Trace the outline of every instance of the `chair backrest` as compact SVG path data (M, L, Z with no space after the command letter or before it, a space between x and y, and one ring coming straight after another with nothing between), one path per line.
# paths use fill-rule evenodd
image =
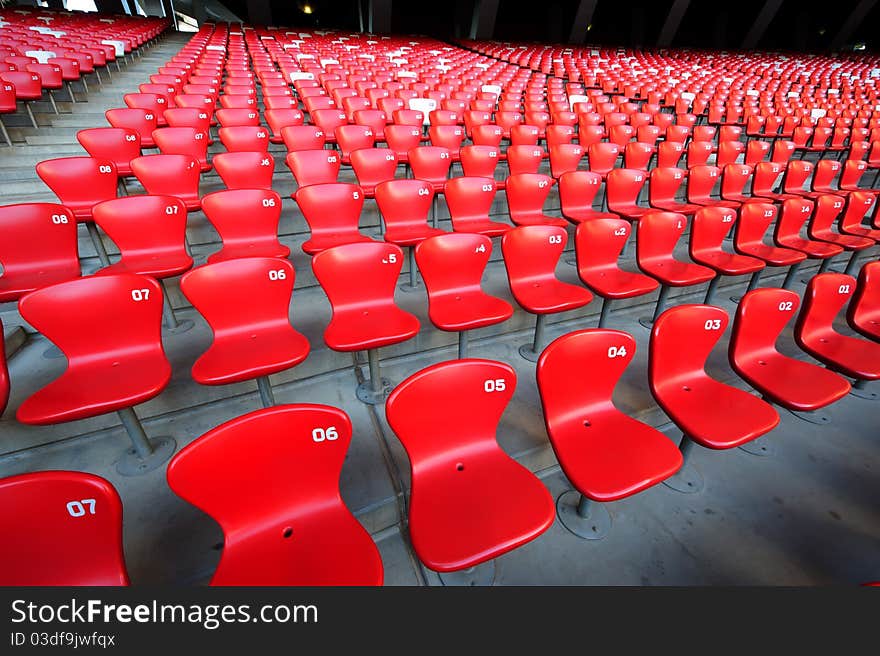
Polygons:
M335 137L344 161L348 159L353 151L360 149L369 149L373 148L375 141L375 135L371 127L359 125L343 125L335 128L334 133Z
M324 129L315 125L294 125L281 128L281 136L286 148L290 152L301 150L310 150L323 149L325 144L326 134Z
M487 221L495 197L496 187L494 180L486 177L458 177L447 180L444 192L451 219L455 230L467 232L468 223Z
M273 109L265 109L264 116L267 124L270 128L274 137L281 138L281 132L284 127L303 125L304 121L304 116L301 110L294 108L277 108Z
M708 204L714 201L712 194L716 187L720 185L721 179L721 170L719 167L706 165L708 166L696 166L688 170L687 179L687 197L690 202L702 204Z
M449 149L441 146L419 146L408 151L408 159L414 178L425 180L435 185L443 185L447 182L449 170L453 160Z
M520 220L543 216L543 207L555 180L549 176L536 173L511 174L506 180L506 194L510 215L514 223Z
M502 239L502 250L511 288L515 298L521 288L529 288L541 281L558 282L555 271L560 257L567 243L568 236L565 228L547 225L534 225L517 227L505 233Z
M112 160L119 174L130 173L130 160L141 155L141 142L140 135L134 128L122 128L111 127L107 128L94 128L77 131L77 139L90 156L97 159Z
M0 243L0 261L3 267L3 274L0 278L0 302L17 300L23 294L45 285L81 276L78 252L77 223L72 211L65 206L48 203L24 203L0 206L0 232L4 236Z
M836 223L838 218L842 214L845 203L844 198L831 194L821 194L815 201L815 208L809 223L809 235L815 236L821 233L827 233L831 231L832 225Z
M6 535L16 537L0 541L0 556L4 564L0 578L0 586L112 586L129 585L124 559L122 537L122 503L113 486L103 478L88 473L65 471L46 471L23 474L0 479L0 525Z
M152 133L157 127L157 115L154 111L140 108L114 108L106 111L105 116L108 121L113 127L134 129L139 134L141 147L153 147L154 143L152 137Z
M577 213L585 211L592 211L594 201L602 185L602 179L600 174L589 171L571 171L562 175L559 179L559 195L561 204L562 214L566 216L572 216Z
M861 224L864 217L870 212L871 208L875 205L877 198L876 194L869 191L855 191L848 194L844 215L841 217L840 226L843 231L853 227L862 228Z
M614 169L608 173L606 184L606 196L608 209L612 212L621 211L625 212L635 206L640 193L648 179L648 174L642 170Z
M315 184L325 184L337 182L342 160L337 152L321 148L310 150L297 150L289 152L286 158L286 162L300 188Z
M650 175L649 190L650 205L665 204L672 204L677 203L676 196L680 188L688 178L688 173L682 169L674 168L658 168L651 169Z
M804 303L798 316L795 331L795 338L800 346L824 340L826 335L837 332L833 326L834 321L841 310L850 300L857 288L857 280L849 275L834 273L822 273L811 277L804 295Z
M579 144L565 143L560 143L550 147L549 154L549 158L552 177L559 179L564 173L577 170L580 163L586 151L584 147Z
M368 535L349 512L340 495L339 478L352 436L351 420L341 409L323 405L300 404L278 406L249 413L216 427L180 451L168 465L167 480L173 491L214 518L223 529L225 542L222 558L211 583L215 584L298 585L367 583L380 584L382 579L381 561ZM333 526L332 534L310 532L310 526ZM315 521L314 513L329 515L327 524ZM265 495L264 486L270 485L274 493ZM355 543L359 557L354 557Z
M451 295L481 291L481 281L492 251L492 240L488 236L468 233L450 233L429 238L418 244L415 249L415 256L420 271L424 279L429 301Z
M589 170L595 172L599 173L605 176L614 168L618 157L621 153L622 147L617 144L606 142L601 142L590 145L588 149Z
M208 135L204 132L190 127L168 127L155 129L152 134L154 141L162 154L178 154L191 156L197 160L202 168L207 166Z
M471 454L485 450L500 451L496 438L497 427L502 415L512 396L516 386L515 370L506 363L477 359L464 359L433 365L409 377L395 388L386 400L386 415L389 423L406 450L414 477L429 473L432 469L450 467L466 473Z
M814 168L813 163L807 160L792 160L787 163L783 184L783 191L787 193L798 193L805 190L803 185L812 177Z
M624 148L624 168L647 170L655 151L655 147L649 144L637 142L628 142Z
M493 124L485 124L483 125L474 126L471 130L472 144L479 146L484 146L491 147L499 150L501 142L504 137L504 131L500 126Z
M735 242L737 249L743 249L763 243L764 236L770 226L774 221L778 212L776 204L770 203L746 203L740 209L739 217L735 224L736 228L735 235Z
M758 196L774 193L779 178L784 175L786 168L781 163L770 161L772 162L760 162L754 167L753 171L752 194Z
M637 243L637 260L641 269L654 262L672 259L674 250L681 236L687 228L687 220L685 215L676 212L660 211L650 211L640 219Z
M228 189L271 189L275 163L272 155L262 152L228 152L216 154L212 160L212 164Z
M525 173L537 173L545 153L542 148L535 145L511 145L506 150L509 174L514 175Z
M808 199L798 198L792 198L784 201L782 205L782 209L777 220L774 235L776 241L799 237L801 229L810 217L814 208L814 203Z
M117 197L117 172L113 161L88 157L69 157L41 161L36 166L36 173L50 188L65 206L73 212L78 220L91 220L92 207L99 202Z
M203 211L220 236L224 249L258 243L263 243L280 251L284 250L278 240L278 233L282 207L280 195L270 189L238 189L213 192L203 197L201 202ZM223 250L207 258L209 262L224 258Z
M23 318L57 346L68 358L68 370L97 360L107 360L142 355L164 363L170 378L170 366L165 357L161 339L161 325L163 297L159 283L153 278L132 273L85 277L41 288L22 297L18 306ZM100 325L103 329L95 330L95 325Z
M145 255L171 257L180 262L192 261L187 252L186 233L187 212L185 204L176 196L137 195L114 199L97 204L93 209L93 219L118 247L121 255L121 263L126 269L147 275L158 275L154 271L140 270Z
M712 350L724 333L728 324L728 316L725 310L718 307L706 305L684 304L667 309L654 323L650 338L649 355L649 383L652 393L662 407L666 390L678 390L689 381L708 377L704 366Z
M425 228L434 197L433 185L425 181L417 179L399 179L382 182L375 187L375 198L387 230L398 230L406 228L412 228L416 229Z
M735 209L719 206L701 208L695 213L689 243L689 248L691 256L702 261L706 260L705 255L722 251L722 244L725 237L735 225L737 214Z
M223 145L228 152L268 152L269 144L269 134L267 129L261 126L232 126L230 127L221 127L218 131L218 135Z
M479 177L494 178L495 170L500 160L500 151L497 147L482 145L472 145L463 147L460 152L461 163L465 176L472 177Z
M352 168L360 185L368 194L372 194L376 184L394 179L398 163L395 153L387 148L366 148L353 151L350 156Z
M200 168L197 160L193 157L185 155L166 155L162 154L139 157L131 161L132 171L150 195L169 195L176 196L185 202L189 208L191 204L198 206L199 200L199 192Z
M192 127L204 132L208 132L211 126L212 114L211 110L206 107L175 107L177 108L166 109L163 113L166 123L171 127Z
M721 141L718 146L716 165L722 168L728 164L736 163L740 155L744 153L746 149L746 145L739 141ZM721 126L724 127L731 127L729 126Z
M776 341L789 321L796 315L800 302L798 294L789 290L777 288L762 288L750 291L741 298L734 321L729 347L729 357L732 366L739 371L758 360L766 359L777 354Z
M384 135L389 149L393 151L399 159L405 159L409 150L418 147L421 142L422 132L420 126L404 125L398 125L393 124L385 126Z
M860 270L856 292L848 306L847 319L851 327L860 332L875 339L880 335L880 323L878 319L880 315L880 262L872 261L864 264Z
M333 234L339 239L346 235L359 240L358 225L364 202L364 193L358 185L343 183L309 185L298 190L295 199L309 226L313 239L326 234Z
M228 108L224 107L215 111L215 116L222 127L245 126L260 126L260 115L256 108Z

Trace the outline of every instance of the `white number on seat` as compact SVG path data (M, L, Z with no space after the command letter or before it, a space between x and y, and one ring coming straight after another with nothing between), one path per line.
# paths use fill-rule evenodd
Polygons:
M549 238L549 243L552 244L561 244L562 242L562 236L560 235L550 235Z
M475 253L483 253L487 250L486 249L484 244L481 244L475 248Z
M722 223L730 223L734 220L732 215L724 214L726 215L722 215Z
M765 210L764 213L764 217L766 218L770 218L772 217L774 213L773 210Z
M176 214L180 211L177 205L169 205L165 207L165 214L170 215Z
M431 192L430 191L429 189L425 188L419 188L418 191L418 195L421 196L429 196Z
M333 441L338 440L338 434L335 426L331 426L325 429L319 427L312 430L312 438L314 442Z
M849 294L851 286L848 284L844 284L839 286L838 293L841 294Z
M549 184L550 183L546 180L539 180L538 183L538 188L546 188Z
M278 269L276 270L269 270L268 274L268 278L273 281L282 280L286 280L286 271L283 269Z
M125 141L130 142L135 142L137 138L136 135L127 135L129 134L125 135Z
M270 166L270 162L268 158L263 158L261 161L260 166L265 167L266 167Z
M276 206L276 202L274 198L266 198L262 199L262 206L265 207L274 207Z
M793 303L790 301L783 301L779 303L778 308L779 311L791 311L793 307Z
M490 192L493 190L493 186L490 184L486 184L482 185L482 191L485 192Z
M50 217L53 224L69 224L69 218L64 214L54 214Z
M626 357L627 353L625 346L610 346L607 353L608 358L622 357Z
M95 511L96 499L83 499L81 500L76 500L68 502L66 506L68 513L73 517L83 517L86 513L94 515Z
M103 174L107 174L112 172L112 168L111 166L103 165L99 165L99 172Z
M360 198L359 192L358 191L354 191L353 193L352 191L352 198L356 200Z
M809 213L812 207L805 205L800 208L800 212L803 213Z
M617 236L623 236L627 235L627 230L625 227L621 227L617 229L615 229L613 234Z
M506 387L506 379L488 379L484 381L484 391L488 393L505 391Z
M704 326L705 330L720 330L721 326L721 319L710 319L705 322Z
M144 301L149 299L150 289L131 289L131 295L132 299L136 302Z
M395 253L389 253L387 259L385 258L382 259L382 263L385 264L392 263L396 263L397 261L397 254Z

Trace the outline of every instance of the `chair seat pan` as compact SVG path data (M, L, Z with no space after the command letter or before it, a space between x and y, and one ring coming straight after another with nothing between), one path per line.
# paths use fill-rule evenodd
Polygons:
M312 255L333 247L352 243L369 242L376 241L368 237L359 233L355 234L348 232L341 233L327 232L312 237L302 245L302 250L308 254Z
M806 254L797 250L785 248L780 248L763 244L752 244L745 248L738 248L738 250L744 254L758 258L773 266L787 266L806 260Z
M178 275L190 269L193 264L192 258L184 252L170 254L162 252L154 255L146 254L137 254L127 255L122 261L112 264L97 271L97 275L117 274L127 272L151 276L157 278L164 278Z
M851 386L844 378L817 365L792 358L777 353L763 359L756 357L744 362L737 362L737 372L750 384L773 402L790 410L801 411L811 411L824 407L848 394Z
M653 207L661 210L687 214L692 214L701 209L701 205L690 203L681 203L673 202L665 203L661 202L652 204Z
M724 274L733 276L751 273L764 268L766 264L761 260L753 257L716 251L702 253L694 253L693 259L701 264L708 266Z
M880 230L875 230L861 226L850 226L844 229L845 233L874 240L875 242L880 241Z
M457 226L453 220L453 227L456 232L464 232L482 234L491 237L501 236L514 227L504 223L487 220L471 220L473 221L460 222Z
M657 211L653 208L645 208L634 206L617 207L613 211L617 214L625 218L632 219L637 219L652 211Z
M569 210L564 211L564 216L570 221L574 223L579 223L596 219L618 219L621 217L617 214L593 210Z
M425 565L435 571L445 572L468 568L492 559L529 541L551 526L555 516L553 500L544 485L528 470L501 452L461 453L458 458L436 461L413 474L410 514L410 535L416 552Z
M250 257L268 257L287 258L290 254L290 249L273 238L268 240L243 243L229 244L224 244L222 250L209 256L207 259L208 264L234 259Z
M836 333L817 335L799 345L806 351L833 369L854 378L870 380L880 379L880 344L861 339Z
M81 273L78 263L74 264L66 263L59 267L49 267L12 275L5 274L0 277L0 302L8 302L16 300L26 293L46 286L80 277Z
M192 368L193 379L202 384L213 385L232 383L264 376L291 368L306 359L310 349L309 341L302 335L286 324L271 328L249 330L226 336L217 336L209 349L197 359Z
M515 217L511 216L512 222L519 226L544 225L550 225L564 228L569 224L563 219L553 217L540 213L533 214L520 214Z
M554 449L565 474L580 493L595 501L608 502L628 497L656 484L674 474L682 466L682 455L675 443L659 431L612 408L603 408L595 414L576 418L562 425L553 426Z
M635 273L616 268L593 270L581 275L582 280L595 292L602 297L611 299L628 298L650 293L659 287L657 280L639 273Z
M503 299L497 298L481 292L466 292L459 294L446 294L431 298L429 306L429 316L432 323L439 329L449 331L459 331L475 329L502 322L510 318L513 313L513 307Z
M793 236L777 240L782 246L802 251L808 255L808 257L816 259L822 259L835 256L843 251L843 247L833 244L805 239L797 236Z
M658 396L658 400L663 408L688 437L707 448L722 449L737 447L770 431L779 423L779 416L772 406L746 391L717 382L707 376L698 380L682 382L681 384L664 386Z
M585 288L560 281L554 277L544 280L538 280L525 284L518 284L512 290L517 301L523 308L532 313L545 314L560 312L578 308L588 304L592 299L592 294Z
M324 334L325 341L330 348L339 351L355 351L373 349L407 340L418 333L420 326L417 317L390 305L375 309L335 312Z
M385 241L396 244L400 246L412 246L426 239L437 235L446 234L443 230L426 225L420 225L415 227L411 227L387 229L384 236Z
M380 555L369 535L340 501L340 507L324 507L313 513L291 519L282 517L263 526L261 531L255 533L229 534L225 543L221 560L211 581L211 585L286 586L364 585L382 585L383 571ZM292 529L291 538L283 538L284 531Z
M672 259L667 259L659 262L644 263L640 266L644 271L658 279L667 285L676 286L686 286L705 282L715 277L715 271L707 267L696 264L687 263Z
M858 236L838 234L830 231L817 232L813 234L815 238L835 244L840 246L847 250L862 250L870 247L874 245L874 240Z
M116 359L105 359L81 365L73 364L58 378L25 400L17 411L17 418L21 423L42 425L68 421L90 417L136 405L159 394L170 380L171 368L161 351L140 354L127 354Z

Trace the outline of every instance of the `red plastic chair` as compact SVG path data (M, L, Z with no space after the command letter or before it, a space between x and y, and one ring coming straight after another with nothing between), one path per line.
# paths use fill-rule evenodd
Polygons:
M829 268L833 257L843 252L843 247L836 244L801 237L801 230L810 218L814 210L815 203L809 200L801 198L791 198L783 202L781 211L777 220L774 233L774 242L780 246L800 251L806 254L808 259L819 259L824 260L820 268L820 274ZM794 264L790 269L786 279L783 284L783 288L788 289L793 280L799 264Z
M105 116L110 125L117 128L129 128L134 130L140 135L140 147L145 148L155 148L155 143L152 137L152 133L157 127L157 116L153 111L139 108L114 108L106 111Z
M660 285L655 279L640 273L623 270L618 266L618 260L631 233L630 223L618 218L601 218L580 223L577 228L575 241L578 273L581 280L595 293L603 298L602 307L598 327L604 328L610 312L612 299L630 298L646 294L655 290Z
M382 181L375 188L375 198L385 226L384 241L403 247L411 247L408 252L409 285L401 287L406 291L412 291L417 288L418 282L414 256L414 247L425 239L447 233L428 225L427 219L433 205L434 193L431 183L416 179Z
M314 125L285 126L281 131L282 139L288 152L292 152L300 150L310 150L323 149L325 144L326 138L325 132L320 128Z
M308 340L290 326L289 309L294 286L295 272L290 261L273 257L254 256L218 262L197 268L181 278L181 290L210 325L213 336L212 344L195 362L192 369L193 380L205 385L219 385L256 379L264 408L276 404L268 376L290 368L305 360L310 349ZM235 310L246 305L249 310L245 313ZM241 192L217 192L223 194Z
M355 125L346 125L335 128L334 134L342 159L342 164L350 164L350 157L352 152L359 149L373 149L375 141L375 136L371 128L367 126Z
M845 201L841 196L827 194L819 194L815 200L815 209L809 222L808 234L810 238L824 242L835 244L852 253L844 273L851 276L857 271L859 254L866 249L875 245L875 240L866 237L840 233L832 231L832 225L843 212Z
M689 176L688 172L677 168L655 168L650 172L649 195L649 204L654 208L666 211L677 212L688 215L693 215L701 206L687 202L676 201L676 196L679 192L681 186L685 184Z
M468 569L497 557L539 536L553 523L554 514L553 501L543 484L533 474L507 455L499 446L496 439L497 425L514 392L517 376L509 365L495 361L467 359L441 363L418 372L399 385L390 395L386 404L386 418L406 449L411 468L412 488L409 507L409 529L413 546L420 560L433 571L446 572Z
M206 216L220 236L223 245L221 250L208 256L207 260L209 264L231 259L255 257L264 258L287 258L290 254L290 249L279 242L278 233L282 207L281 197L270 189L238 189L216 192L206 195L202 200L202 208Z
M226 152L215 155L212 160L215 169L228 189L258 189L271 190L275 164L274 159L270 154L259 152Z
M323 250L312 259L313 272L327 295L332 307L332 317L323 337L329 348L345 352L367 350L371 378L357 387L357 398L368 404L378 404L383 402L391 386L388 380L381 377L378 352L379 348L408 340L418 333L420 326L418 318L395 305L394 290L403 264L403 253L397 245L385 243L350 243Z
M90 157L68 157L41 161L36 166L37 174L59 199L61 203L70 210L78 221L86 223L92 243L101 262L105 266L110 262L99 233L92 218L92 209L97 203L117 197L117 175L113 161L97 159Z
M238 417L209 431L180 452L169 465L166 478L173 491L214 518L225 533L221 560L212 578L211 585L274 585L297 586L332 585L381 585L383 578L382 560L374 543L343 502L339 488L340 473L351 441L352 430L350 418L341 410L325 405L299 404L263 409ZM265 495L263 484L272 486L273 494Z
M558 180L563 174L577 170L586 152L584 146L578 144L564 143L549 146L549 159L551 172L551 176Z
M5 344L5 340L0 346L0 418L7 407L10 390L9 374L6 359ZM0 320L0 332L3 332L3 324Z
M474 126L471 131L471 137L473 145L491 147L500 152L501 148L501 143L504 138L504 132L500 126L493 124L482 125Z
M717 275L710 281L704 301L704 305L712 305L717 287L724 275L736 276L755 273L764 269L766 265L763 260L752 256L726 252L722 246L725 236L730 233L736 222L736 211L730 208L716 207L705 207L695 213L689 243L689 251L691 259L714 270Z
M859 275L857 288L848 308L847 321L853 329L865 336L876 341L880 341L880 262L874 261L863 265Z
M841 233L869 238L880 243L880 230L868 228L862 224L863 219L871 213L871 209L876 203L877 195L867 191L859 191L848 194L844 213L839 222L839 228Z
M228 108L224 107L215 111L215 116L221 127L247 126L256 127L260 126L260 116L258 111L253 108Z
M132 128L94 128L77 131L77 140L93 159L112 161L120 178L133 175L130 165L130 161L135 158L141 156L141 148L140 137L137 131Z
M798 344L802 349L834 371L855 380L852 393L861 397L875 399L878 395L865 389L867 381L880 379L880 344L840 333L833 326L834 321L843 306L852 298L857 286L856 279L848 275L833 273L821 273L811 278L806 289L803 306L798 316L794 334Z
M30 103L34 101L39 101L42 97L42 90L41 79L39 74L26 71L11 71L7 72L0 72L0 82L12 85L14 89L16 100L23 101L34 129L39 127L35 119Z
M566 229L556 226L543 226L535 225L516 228L506 233L502 239L502 248L509 284L514 298L526 311L537 315L533 344L520 346L519 352L522 357L535 363L545 346L544 335L546 315L571 310L585 306L593 299L592 294L583 287L566 283L558 279L555 272L557 264L567 242Z
M597 173L586 171L570 171L559 177L559 193L562 215L574 224L600 219L616 219L620 217L616 214L594 209L594 203L603 183L601 176Z
M731 366L737 374L762 394L764 399L787 409L800 418L820 424L828 420L819 416L799 414L803 412L809 413L827 406L846 395L850 390L850 385L844 378L828 370L811 363L784 355L776 347L779 336L798 309L801 301L796 293L788 290L769 288L750 291L741 298L734 322L728 353Z
M52 284L77 278L81 275L77 246L77 224L73 213L65 206L48 203L25 203L0 206L0 232L4 237L0 242L0 260L3 266L3 274L0 278L0 303L14 301L29 292Z
M200 210L199 184L201 171L197 161L193 157L184 155L150 155L137 158L131 161L132 171L146 190L148 194L174 196L183 201L188 212Z
M213 114L210 108L198 107L177 107L170 109L166 109L163 113L166 122L169 127L190 127L203 132L208 135L208 141L209 145L213 143L210 134Z
M501 159L501 153L499 149L491 146L476 145L461 147L460 154L461 164L464 176L488 178L492 180L497 189L504 189L506 183L502 180L495 180L496 169Z
M218 131L218 135L220 140L227 152L260 152L267 153L269 146L269 132L264 127L258 126L233 126L229 127L221 127Z
M419 243L414 249L417 263L425 281L429 304L428 311L431 322L441 330L458 332L458 355L460 359L468 357L467 331L503 322L513 315L513 307L504 300L485 293L481 287L481 280L492 251L491 239L487 236L462 233L452 233L431 237Z
M184 127L173 128L167 127L158 129L153 132L153 139L162 154L176 154L190 156L198 162L202 172L209 171L212 167L207 158L208 134L194 128Z
M286 162L296 181L299 189L313 184L337 183L341 164L340 157L335 151L323 149L315 150L301 150L289 152L286 158Z
M345 183L332 183L330 184L315 184L300 188L295 195L295 199L311 231L311 238L302 245L303 251L311 255L335 246L360 242L370 242L375 241L357 231L365 195L358 185Z
M637 260L639 268L645 273L655 278L661 283L659 296L652 319L642 318L638 321L648 329L664 311L670 287L684 287L703 283L713 279L716 274L714 270L702 265L679 260L674 257L674 250L681 236L687 228L687 219L685 215L669 212L652 211L642 217L639 226L637 245Z
M694 444L717 450L734 448L756 439L772 430L779 422L779 416L771 405L745 391L718 381L707 374L705 367L708 357L727 327L728 315L723 309L705 305L681 305L665 311L654 323L649 346L649 384L652 394L662 409L683 432L680 448L685 463L679 473L665 482L670 488L687 493L699 492L703 486L702 476L689 462Z
M444 192L454 231L484 234L491 237L499 236L513 228L509 224L493 221L489 218L497 187L493 179L482 177L460 177L447 180Z
M546 154L543 149L534 145L510 145L506 153L509 175L526 174L536 174Z
M376 186L381 183L393 180L398 164L396 156L392 150L385 148L367 148L353 151L350 155L350 163L360 186L367 198L374 198Z
M435 194L443 193L445 188L453 158L448 148L437 146L419 146L408 151L407 157L414 178L429 182L432 186Z
M41 471L0 479L0 525L6 535L16 535L15 539L2 540L0 555L5 565L0 576L0 586L119 586L130 585L124 559L122 535L122 503L114 487L103 478L88 473L67 471Z
M463 128L458 125L445 125L433 124L428 128L429 139L431 146L446 148L454 162L459 160L461 144L465 137L465 132Z
M513 223L518 226L533 225L553 225L565 228L567 224L566 220L546 215L543 211L543 207L553 185L555 181L550 176L534 173L511 174L507 180L506 195L510 217Z
M647 213L653 211L652 208L639 205L639 197L648 179L648 174L641 170L613 169L608 174L606 180L606 206L609 211L631 221L638 221Z
M655 429L621 412L612 401L613 390L636 352L636 342L631 335L621 331L601 329L587 329L566 334L552 342L541 355L536 370L546 429L553 449L565 475L575 488L558 496L557 513L562 524L573 534L586 539L602 539L611 528L611 517L603 504L631 496L654 485L675 474L682 465L682 456L672 441Z
M116 411L133 445L116 463L116 470L123 475L139 475L160 467L174 452L176 444L172 437L147 438L132 407L158 395L170 381L171 367L165 355L161 340L162 292L159 283L150 277L127 273L112 275L92 276L52 285L27 294L19 302L19 311L24 319L56 345L67 358L67 367L61 375L29 397L19 406L16 416L19 422L31 425L44 425L76 420Z
M283 143L282 131L284 127L304 125L304 116L301 110L292 107L290 108L284 108L266 109L264 112L264 118L272 133L269 140L273 143Z
M396 125L392 124L385 127L384 134L388 147L396 156L399 162L408 163L408 151L419 146L422 140L422 135L421 126L401 125Z

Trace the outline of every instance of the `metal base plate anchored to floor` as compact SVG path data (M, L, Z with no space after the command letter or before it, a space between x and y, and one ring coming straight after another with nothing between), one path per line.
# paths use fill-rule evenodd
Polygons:
M759 456L770 456L775 454L775 449L766 436L749 441L737 447L741 450L752 455Z
M381 377L381 390L378 392L373 389L372 381L365 381L357 386L356 395L361 402L372 405L379 405L384 403L385 399L390 392L392 387L391 380Z
M703 477L693 464L685 463L679 471L675 475L664 480L663 484L672 489L682 493L688 494L699 493L704 489L705 485Z
M125 476L137 476L154 470L165 464L175 452L177 445L173 437L169 436L161 436L149 439L153 452L145 458L141 458L133 447L129 448L116 463L116 469L119 474Z
M494 584L495 576L495 564L493 560L464 570L452 572L438 573L439 577L444 586L466 586L470 587L481 586L490 586Z
M600 540L608 534L612 525L612 518L604 504L587 501L586 515L579 513L578 509L581 504L582 495L576 490L569 490L558 497L556 505L558 517L565 528L575 535L584 539L593 540Z

